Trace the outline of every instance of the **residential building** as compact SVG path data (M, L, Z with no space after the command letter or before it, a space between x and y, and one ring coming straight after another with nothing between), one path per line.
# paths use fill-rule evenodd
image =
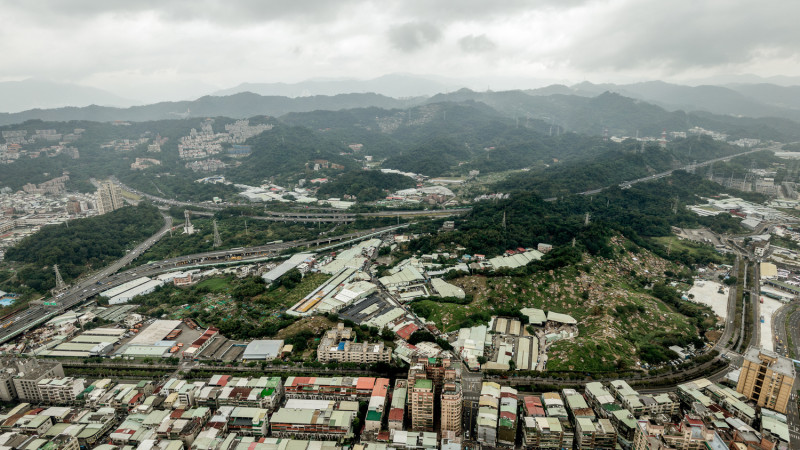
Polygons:
M633 444L633 450L679 449L684 450L705 450L714 439L714 431L707 428L701 419L685 416L680 424L660 424L651 420L638 421Z
M331 329L323 336L318 347L317 354L318 360L323 363L334 361L351 363L372 364L380 362L388 363L391 358L392 349L385 346L384 342L376 343L357 343L351 340L354 336L352 329L339 322L336 328Z
M28 360L14 359L4 359L0 363L4 370L0 374L0 400L9 401L20 400L37 402L41 400L38 383L44 379L63 378L64 372L61 363L52 362L35 359Z
M589 418L585 417L578 417L575 421L575 441L574 448L581 450L614 450L617 445L617 440L616 431L609 419L600 419L596 422Z
M462 432L463 396L461 383L453 381L449 381L444 383L441 396L441 419L440 426L441 432L451 431L460 436Z
M78 396L84 389L84 380L71 377L64 377L60 378L44 379L38 382L37 386L39 393L40 402L54 404L67 404L75 401Z
M416 380L411 388L411 430L416 431L434 431L434 406L435 392L432 380L421 378Z
M97 193L97 203L99 214L103 214L122 208L124 205L120 187L112 182L110 181L103 181L98 188Z
M771 351L755 348L751 348L745 353L736 391L743 394L750 400L755 401L759 407L771 409L782 413L786 413L795 377L795 370L791 360Z

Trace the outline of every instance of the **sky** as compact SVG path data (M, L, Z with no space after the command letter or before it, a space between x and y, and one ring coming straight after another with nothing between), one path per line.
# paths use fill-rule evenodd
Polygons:
M295 82L317 78L372 78L391 73L409 73L504 87L537 87L555 82L629 82L659 79L676 82L728 78L742 73L766 77L800 75L800 28L795 23L800 14L800 2L793 0L504 0L495 2L486 0L129 0L0 0L0 56L0 82L33 78L74 83L101 88L131 98L177 96L211 92L243 83Z

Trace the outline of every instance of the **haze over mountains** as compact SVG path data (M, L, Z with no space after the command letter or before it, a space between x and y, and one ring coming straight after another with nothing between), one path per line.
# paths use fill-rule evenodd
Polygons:
M581 102L576 99L567 101L563 96L593 98L608 92L659 106L666 111L705 112L714 114L758 118L771 117L800 121L800 87L766 83L688 86L656 81L627 84L595 84L584 82L572 85L554 84L536 89L495 92L490 91L478 92L462 88L475 83L463 83L453 80L440 80L414 75L392 74L369 80L342 79L334 80L310 80L298 83L246 83L192 100L143 104L103 90L79 85L33 80L0 82L0 124L10 124L32 119L52 120L139 121L199 116L249 117L255 115L281 116L287 113L371 107L388 108L406 108L431 102L472 100L486 103L504 114L561 122L566 129L571 129L573 120L558 112L565 102L574 105Z

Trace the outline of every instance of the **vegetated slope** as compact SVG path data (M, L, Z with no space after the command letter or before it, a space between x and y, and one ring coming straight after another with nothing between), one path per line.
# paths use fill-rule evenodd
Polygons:
M706 317L708 308L668 297L675 291L664 284L672 279L689 278L691 274L685 267L662 259L617 235L610 240L612 252L609 258L584 254L576 264L547 271L537 271L527 275L482 277L466 276L449 280L464 289L474 299L465 305L425 301L412 303L411 308L447 331L486 322L501 309L541 308L547 311L569 314L578 320L578 337L557 342L548 349L547 370L572 370L584 372L605 372L635 368L637 362L657 363L675 358L667 348L671 345L702 344L702 333L715 325L714 320ZM659 287L654 290L647 288L652 282ZM653 296L656 292L666 300Z
M533 193L525 190L512 193L509 199L477 202L468 216L455 219L456 231L424 235L410 244L410 249L424 253L436 252L439 247L455 243L465 247L468 254L480 253L489 256L500 254L508 249L535 247L541 241L559 247L526 271L533 271L571 265L579 261L582 251L608 258L614 255L609 247L609 239L620 232L627 238L663 257L690 263L694 262L678 254L668 255L665 248L647 240L648 237L671 235L671 226L694 227L706 226L718 232L736 232L741 230L738 219L725 215L701 217L686 209L685 205L701 202L700 196L709 196L730 191L717 184L680 170L669 177L652 182L637 184L628 189L613 188L591 196L572 195L549 203ZM590 215L590 225L585 225L585 213Z
M609 186L667 171L695 161L702 161L743 152L742 148L734 147L706 136L700 136L671 142L665 150L651 145L640 152L640 144L633 140L625 141L614 150L602 153L591 159L572 161L545 169L515 174L497 185L497 189L503 192L515 190L527 190L535 192L546 198L566 195Z
M352 169L358 166L353 159L342 156L338 153L349 151L343 144L334 142L308 128L279 125L272 129L250 139L246 142L252 147L252 154L242 160L242 164L226 171L226 176L236 182L248 184L259 184L265 179L272 177L283 177L306 173L313 176L313 160L324 160L345 166L345 170Z
M377 171L368 171L358 170L342 174L334 180L322 185L317 192L318 197L322 198L335 197L341 197L348 195L357 197L358 201L364 202L377 200L383 198L389 193L400 189L413 188L416 184L415 180L400 174L384 173Z
M571 133L556 135L551 126L539 120L525 118L519 121L505 117L482 103L471 101L458 103L449 102L428 104L404 110L383 110L375 108L337 111L319 111L291 114L280 118L286 123L311 127L327 137L350 144L363 144L355 156L370 155L376 158L387 158L383 166L435 176L444 175L464 175L471 170L479 170L483 173L516 169L589 156L617 146L598 138Z
M65 282L75 278L89 270L102 267L121 257L131 248L156 232L163 224L163 220L156 207L144 203L134 207L127 207L99 216L71 221L67 224L45 226L38 232L24 239L6 252L6 259L24 264L23 268L18 272L18 281L40 292L45 292L56 284L52 265L57 264Z
M539 119L553 126L556 132L570 131L601 136L607 128L610 135L626 136L660 136L662 130L673 131L684 131L696 126L728 134L734 138L746 137L782 141L791 141L800 138L796 121L781 117L744 117L701 112L669 111L658 105L611 92L603 92L598 95L589 95L579 92L564 95L562 88L547 91L547 95L532 95L522 91L494 92L475 92L464 89L450 94L441 94L431 98L429 102L446 102L475 101L485 103L508 117Z

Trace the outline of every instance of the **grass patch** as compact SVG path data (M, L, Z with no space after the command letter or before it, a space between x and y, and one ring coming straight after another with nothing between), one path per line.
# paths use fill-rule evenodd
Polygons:
M198 283L196 286L198 290L205 290L216 293L228 291L230 288L230 278L208 278Z
M670 250L670 254L676 254L685 253L698 263L703 264L713 263L720 264L725 262L725 258L715 250L712 246L708 245L681 239L674 235L650 238L655 242Z

